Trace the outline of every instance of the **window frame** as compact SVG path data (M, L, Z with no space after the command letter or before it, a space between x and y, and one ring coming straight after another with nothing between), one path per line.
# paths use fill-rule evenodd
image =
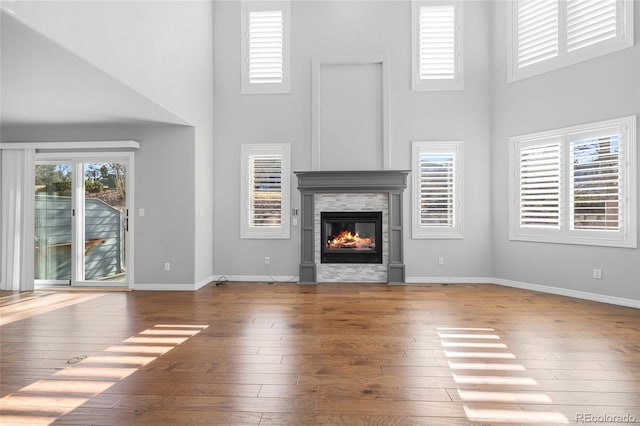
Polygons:
M241 156L240 179L241 183L240 194L240 239L290 239L290 188L291 162L291 145L287 143L281 143L279 144L241 144ZM275 155L273 154L282 156L282 183L281 222L279 226L259 227L250 225L250 200L252 177L249 170L251 157L262 155Z
M411 87L413 91L443 91L464 90L463 53L463 2L459 0L412 0L411 5L412 49L412 66ZM419 26L420 12L420 8L424 6L442 6L451 4L454 8L454 79L420 79L420 64L419 53L420 49L419 36L420 24Z
M522 241L633 248L637 248L637 219L636 116L632 116L511 137L509 143L509 239L513 241ZM620 228L616 231L580 229L571 229L572 220L571 173L573 169L569 150L572 142L585 139L606 137L614 134L619 135L620 158L619 163L619 212ZM520 153L522 149L531 146L546 144L556 142L560 144L561 156L559 170L560 181L559 194L560 206L558 229L544 229L520 225Z
M508 47L507 52L507 79L510 83L559 69L625 49L634 46L634 22L633 1L627 0L616 0L616 36L571 52L568 51L567 30L568 21L567 14L567 0L556 0L558 7L558 55L549 59L520 68L518 61L518 9L516 3L520 0L510 0L507 4L508 11L507 16L508 21L507 30Z
M241 0L241 53L240 57L241 63L241 94L287 94L291 92L291 57L290 50L291 7L290 0ZM249 78L249 17L251 12L275 11L276 10L282 11L283 27L283 65L283 81L276 83L250 83Z
M464 214L463 216L464 208L463 173L464 167L464 141L412 141L412 176L413 189L412 204L412 239L464 239ZM454 226L442 227L433 227L425 226L420 223L420 202L421 198L420 183L420 155L425 153L430 154L454 154Z

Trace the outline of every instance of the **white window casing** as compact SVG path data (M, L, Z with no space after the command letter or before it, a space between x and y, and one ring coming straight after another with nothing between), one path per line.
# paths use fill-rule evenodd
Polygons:
M510 138L510 240L624 247L637 247L636 136L636 116L616 119L514 137Z
M633 0L510 0L508 15L508 81L512 82L561 68L633 46Z
M462 20L462 2L458 0L412 0L412 91L463 90Z
M463 193L462 189L463 163L463 141L439 141L419 142L412 142L413 186L412 227L412 239L458 239L463 238Z
M241 231L241 239L290 239L290 213L289 209L290 201L290 144L242 144L241 149Z
M263 1L241 0L241 37L242 41L241 68L241 94L267 94L290 93L290 1L286 0Z

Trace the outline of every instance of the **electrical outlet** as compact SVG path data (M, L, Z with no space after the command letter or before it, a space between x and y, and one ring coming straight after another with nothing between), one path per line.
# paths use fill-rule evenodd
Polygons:
M439 258L438 256L438 263L439 265L443 265L444 263L444 257L440 256Z
M270 263L270 259L268 256L264 258L264 263L265 265L269 265Z
M602 270L598 268L594 269L593 270L593 278L596 279L602 279Z
M170 271L171 269L171 264L168 262L167 261L164 265L164 270L166 271Z

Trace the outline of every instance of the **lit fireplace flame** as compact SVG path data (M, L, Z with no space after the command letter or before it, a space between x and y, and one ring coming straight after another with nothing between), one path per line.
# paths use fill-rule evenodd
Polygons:
M332 236L332 238L327 241L327 248L334 249L339 248L368 249L375 249L375 243L373 238L360 236L361 235L357 232L354 234L347 230L345 230L336 236Z

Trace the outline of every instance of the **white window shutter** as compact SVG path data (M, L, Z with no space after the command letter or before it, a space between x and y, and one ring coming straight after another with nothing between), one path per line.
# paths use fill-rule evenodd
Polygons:
M282 222L282 156L278 155L252 155L250 159L250 176L251 184L249 201L250 205L249 226L260 227L267 227L280 226Z
M455 154L451 153L447 154L434 154L424 153L420 155L419 183L420 203L419 213L420 215L420 225L424 227L455 227Z
M558 5L557 0L524 0L517 2L517 22L516 27L517 35L517 63L520 68L532 65L559 56L559 28Z
M637 247L637 226L636 115L620 118L534 133L510 138L510 169L514 178L510 185L510 239L515 240L618 247Z
M616 0L567 0L567 48L569 52L584 48L616 37L617 33Z
M510 82L537 75L634 46L634 0L510 0L509 5L509 25L508 78Z
M418 24L419 32L419 51L418 55L419 67L419 79L423 80L436 79L455 79L455 58L456 52L455 39L455 9L453 4L444 4L446 5L419 6L419 20Z
M620 214L621 210L620 183L621 177L620 150L619 135L575 141L570 143L571 168L571 229L608 230L618 230L621 224Z
M290 239L290 213L289 209L290 201L290 144L242 144L241 149L241 156L242 160L240 169L242 185L240 189L241 209L240 214L241 238L252 239Z
M519 185L520 227L550 228L555 229L559 228L561 215L560 207L561 203L560 185L561 165L561 148L558 142L521 148L519 156L520 160L519 173L520 180Z
M463 238L463 212L464 208L463 199L463 141L416 141L412 143L413 183L412 212L412 237L418 239L458 239Z
M250 84L281 83L284 81L284 27L283 14L282 10L273 10L269 11L249 11L248 38L248 78Z
M291 4L290 0L270 0L266 1L250 0L241 0L241 94L282 94L291 92L291 79L290 75L291 63L290 52Z

